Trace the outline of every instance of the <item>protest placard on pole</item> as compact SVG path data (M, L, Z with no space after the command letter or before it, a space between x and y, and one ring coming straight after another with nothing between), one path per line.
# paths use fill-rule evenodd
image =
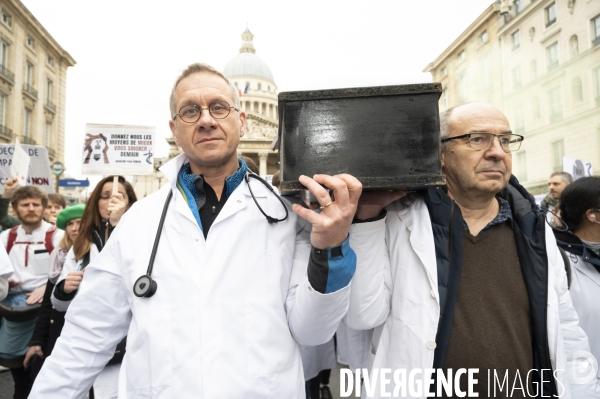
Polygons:
M154 171L154 143L155 131L154 127L125 125L91 124L86 124L86 128L82 153L82 173L89 175L97 174L104 175L151 175Z
M51 171L47 149L46 147L20 144L20 146L25 152L30 159L27 176L25 180L27 185L37 186L47 193L53 193ZM3 192L6 179L13 177L11 169L13 162L13 156L15 152L15 144L0 144L0 194Z
M31 159L25 150L21 146L17 137L15 140L13 157L10 169L12 178L17 178L17 182L19 186L27 186L27 179L29 171L30 163Z
M563 156L563 171L571 174L574 180L584 177L592 176L592 163L588 161L571 157Z

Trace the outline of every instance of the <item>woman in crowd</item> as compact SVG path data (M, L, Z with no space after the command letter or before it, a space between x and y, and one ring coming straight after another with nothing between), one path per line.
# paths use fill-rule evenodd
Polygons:
M568 231L554 231L559 247L565 251L570 262L571 269L570 276L570 292L575 309L579 317L581 326L588 336L592 354L596 359L600 359L600 294L600 177L585 177L577 180L566 187L560 196L560 215Z
M57 310L66 311L71 301L75 296L84 276L85 268L104 247L112 231L123 215L137 199L132 186L122 176L118 176L118 193L113 194L113 176L109 176L99 182L92 194L83 213L79 233L71 249L67 255L65 263L51 299ZM117 398L117 388L120 363L124 354L124 341L117 348L115 356L98 376L93 385L95 399L108 398Z
M66 232L57 248L55 248L50 257L50 264L49 277L46 287L44 296L34 332L29 345L29 349L25 356L24 363L25 368L29 367L32 359L36 359L33 355L37 355L37 359L30 365L38 372L43 358L50 355L64 324L64 313L53 309L51 302L51 295L55 285L62 271L66 258L68 252L71 248L78 234L82 215L85 207L83 204L79 204L63 210L58 214L56 221L56 226Z

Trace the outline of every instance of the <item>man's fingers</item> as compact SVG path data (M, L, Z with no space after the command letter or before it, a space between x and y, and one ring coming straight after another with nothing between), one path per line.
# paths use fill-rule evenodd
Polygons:
M317 200L321 205L321 206L326 204L331 201L331 197L329 195L326 189L324 188L318 183L313 179L307 176L301 175L299 178L299 182L303 185L315 196Z
M344 207L348 204L349 200L349 196L348 189L347 185L345 181L336 177L322 174L317 174L312 178L317 182L333 190L336 202L338 206ZM320 205L325 205L328 201L326 202ZM327 198L331 198L329 194Z
M316 223L318 221L319 215L318 213L313 210L305 208L298 204L293 204L292 207L293 211L297 213L298 215L312 224Z
M357 204L359 199L362 192L362 183L358 179L351 175L347 174L340 174L333 177L339 178L344 181L348 187L349 199L352 204Z

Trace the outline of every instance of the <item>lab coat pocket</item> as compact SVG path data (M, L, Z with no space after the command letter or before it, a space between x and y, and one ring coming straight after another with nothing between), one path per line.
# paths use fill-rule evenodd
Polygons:
M29 265L32 269L33 273L37 276L48 275L49 271L49 265L50 255L46 248L41 249L30 250L30 256Z

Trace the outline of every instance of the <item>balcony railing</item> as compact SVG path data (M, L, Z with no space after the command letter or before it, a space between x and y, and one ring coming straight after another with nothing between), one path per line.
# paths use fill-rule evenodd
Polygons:
M9 141L11 141L13 136L13 133L11 129L6 127L2 125L0 125L0 137L5 139Z
M596 37L593 41L592 39L592 47L594 47L598 45L600 45L600 36Z
M46 109L53 113L56 113L56 105L52 102L49 100L47 100L47 101L44 105Z
M35 140L27 136L23 136L22 140L23 144L28 144L35 145L37 144Z
M38 92L33 87L26 83L23 86L23 92L30 96L32 99L37 100L38 96Z
M7 69L4 65L0 65L0 75L10 82L12 84L14 84L14 73Z
M47 147L48 154L50 158L54 159L55 157L56 152L55 149L54 149Z

